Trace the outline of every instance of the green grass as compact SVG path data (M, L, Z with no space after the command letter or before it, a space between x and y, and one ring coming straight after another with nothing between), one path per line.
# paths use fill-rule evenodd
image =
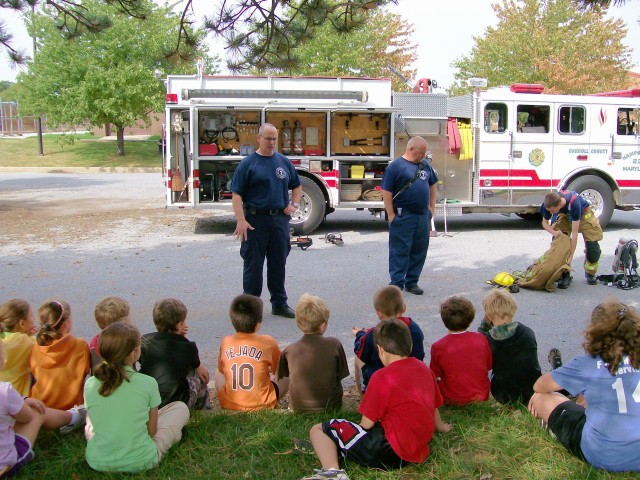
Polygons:
M5 167L136 167L140 168L149 167L161 167L161 156L158 149L157 141L159 137L156 136L147 141L125 141L125 156L117 156L116 141L100 141L95 137L89 134L75 135L75 141L71 145L60 135L43 135L43 146L44 156L38 156L38 141L36 137L31 137L22 139L10 138L0 138L0 166Z
M198 412L193 415L180 443L167 454L158 468L142 474L105 474L92 471L84 460L84 439L79 431L65 438L54 432L42 432L35 448L36 458L22 473L23 478L125 479L275 479L282 480L295 479L311 473L319 464L316 455L292 454L292 439L308 437L308 430L314 424L329 418L325 415L295 415L282 410L254 413L231 414L222 412ZM492 401L458 408L442 408L443 420L454 424L453 432L435 435L431 443L431 456L422 464L409 466L400 470L387 472L362 468L352 463L347 463L345 468L352 480L444 480L554 479L569 480L640 479L640 474L612 474L597 470L571 456L565 449L540 428L539 421L531 417L524 407L501 406ZM360 417L355 410L344 410L336 416L357 421Z

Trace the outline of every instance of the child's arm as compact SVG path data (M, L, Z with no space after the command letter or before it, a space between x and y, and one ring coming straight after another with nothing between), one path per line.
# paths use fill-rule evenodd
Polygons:
M375 422L374 422L365 416L363 414L361 421L360 420L360 424L364 429L368 430L372 428L375 424Z
M446 433L452 430L452 424L446 423L442 421L439 411L436 407L435 412L435 423L436 431L440 433Z
M201 365L196 368L196 373L201 379L205 384L208 384L210 380L210 375L208 371L204 366L205 365L199 364Z
M562 390L563 387L557 384L549 372L538 378L533 387L534 392L541 393L549 393L557 391Z
M149 435L153 438L157 432L158 428L158 409L159 408L155 407L149 410L148 431Z

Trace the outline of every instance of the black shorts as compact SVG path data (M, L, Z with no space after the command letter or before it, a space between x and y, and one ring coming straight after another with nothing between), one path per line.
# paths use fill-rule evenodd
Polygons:
M586 461L581 449L581 441L582 433L586 420L586 414L584 408L572 401L566 401L557 406L549 415L548 424L549 428L566 449L579 459Z
M358 424L342 419L333 419L322 423L323 432L333 440L337 447L340 459L347 459L369 468L391 469L400 468L405 462L393 450L386 438L383 427L377 425L368 431Z

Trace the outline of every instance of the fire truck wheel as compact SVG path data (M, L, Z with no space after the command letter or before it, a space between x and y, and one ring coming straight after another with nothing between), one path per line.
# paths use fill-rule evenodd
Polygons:
M569 184L568 189L578 192L590 202L602 228L608 224L612 216L615 202L614 203L613 192L607 182L599 177L591 175L586 175L576 179Z
M301 176L302 188L303 193L298 211L292 215L290 224L296 235L307 235L313 232L320 224L325 216L326 204L324 196L320 188L313 180Z

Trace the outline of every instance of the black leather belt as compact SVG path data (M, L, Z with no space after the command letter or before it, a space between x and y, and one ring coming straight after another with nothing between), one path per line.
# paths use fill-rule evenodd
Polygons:
M255 215L269 215L273 216L275 215L284 214L284 209L258 209L251 207L245 207L245 210L246 214Z

